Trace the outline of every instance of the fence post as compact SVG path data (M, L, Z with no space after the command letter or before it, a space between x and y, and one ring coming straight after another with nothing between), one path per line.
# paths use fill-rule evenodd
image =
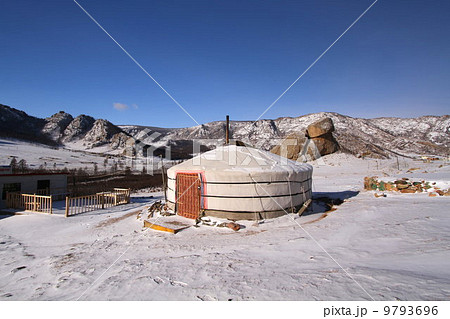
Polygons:
M99 195L101 196L101 200L102 208L103 210L105 205L105 198L104 194Z
M33 211L36 212L37 212L37 204L36 199L37 201L36 194L34 194L33 197Z
M66 196L66 202L65 213L65 217L68 217L69 215L69 198L70 197Z

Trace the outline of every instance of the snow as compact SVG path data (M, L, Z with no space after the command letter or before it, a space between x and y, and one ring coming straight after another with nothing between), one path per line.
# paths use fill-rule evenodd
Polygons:
M450 296L450 216L449 211L450 197L430 197L426 194L406 194L386 192L387 197L375 198L373 191L363 191L363 176L377 176L381 179L404 177L446 182L450 181L450 165L441 161L429 163L401 159L399 171L395 160L362 160L343 154L334 154L314 162L313 190L316 197L323 195L344 198L345 202L324 217L321 212L305 213L302 217L286 216L258 223L251 221L239 221L245 228L235 232L228 228L204 226L187 228L176 235L145 229L133 212L161 197L161 193L154 194L155 198L148 198L149 193L139 193L133 200L134 204L68 218L29 213L13 216L0 216L0 300L125 300L371 300L448 300ZM412 167L420 169L406 173Z
M9 165L13 157L16 157L17 161L24 158L30 167L36 169L45 163L47 164L44 168L51 170L55 168L59 169L86 168L92 171L94 168L94 164L97 164L99 170L110 169L115 162L124 164L122 166L134 166L141 171L143 165L148 165L147 168L149 172L152 165L156 166L160 165L161 159L157 157L138 158L133 161L128 157L119 155L117 151L108 151L109 146L102 146L91 149L89 152L83 150L85 147L82 140L67 143L68 146L62 147L53 147L17 140L0 138L0 165ZM171 166L176 162L163 159L164 164L167 168ZM105 158L109 158L106 168L104 163Z
M18 159L16 160L25 159L32 168L37 168L46 161L47 165L46 168L53 169L55 163L56 164L56 168L61 169L65 167L70 168L77 168L86 166L91 170L95 162L102 168L105 157L99 154L92 153L74 150L63 148L51 147L40 144L35 144L17 140L5 139L0 139L0 161L1 165L9 165L9 164L14 156Z

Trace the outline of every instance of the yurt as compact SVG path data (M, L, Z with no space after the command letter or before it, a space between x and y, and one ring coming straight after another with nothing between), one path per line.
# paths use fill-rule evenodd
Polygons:
M167 174L167 205L179 215L193 219L205 216L210 216L235 220L248 220L272 218L280 216L297 209L312 196L312 165L296 162L272 153L245 146L226 145L204 153L168 169Z

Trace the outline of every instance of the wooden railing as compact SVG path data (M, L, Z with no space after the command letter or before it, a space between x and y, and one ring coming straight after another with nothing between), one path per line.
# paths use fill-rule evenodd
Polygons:
M130 194L131 190L130 189L118 188L114 188L113 194L114 192L116 195L116 205L125 204L129 203L130 201Z
M108 208L122 204L126 204L130 202L130 189L123 189L115 188L113 192L106 192L98 193L94 195L90 195L74 197L66 197L65 217L67 217L91 211Z
M35 212L52 214L52 196L46 196L33 194L7 193L7 207L17 209L23 209L27 211Z
M66 217L82 213L96 210L104 208L102 202L103 196L95 195L91 195L75 197L66 197L65 214Z
M119 205L130 203L130 189L114 188L113 192L103 192L92 195L73 197L66 197L65 216L67 217L87 212L108 208ZM52 214L52 196L46 196L33 194L7 193L7 208L22 209L27 211Z

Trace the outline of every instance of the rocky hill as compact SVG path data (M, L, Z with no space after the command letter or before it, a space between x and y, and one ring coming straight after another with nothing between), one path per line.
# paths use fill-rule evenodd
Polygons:
M71 115L62 111L44 119L37 118L29 115L24 112L5 105L0 105L0 137L12 138L54 146L65 146L70 148L85 149L87 150L106 145L108 150L122 149L125 148L125 141L131 138L118 127L108 121L101 119L94 119L93 117L85 115L80 115L75 118Z
M46 120L30 116L24 112L5 105L0 104L0 136L2 137L13 138L55 146L57 143L47 134L43 130L46 124Z
M64 131L67 127L73 120L73 116L63 111L59 112L45 119L46 123L42 130L43 133L51 137L55 141L60 141L64 134Z
M269 151L289 135L302 134L310 124L326 117L332 118L335 129L333 134L341 150L356 155L363 155L377 157L387 157L398 155L428 154L449 155L450 143L450 116L425 116L414 118L391 118L387 117L371 119L355 118L336 113L322 112L296 117L284 117L273 120L243 121L230 121L232 138ZM29 116L25 112L0 104L0 136L83 150L89 150L95 152L108 152L125 153L127 146L138 142L159 150L155 152L164 156L164 149L169 145L176 158L188 158L192 152L192 140L197 140L208 148L223 144L225 135L225 121L212 122L192 127L175 129L129 125L117 126L105 120L92 118L86 115L73 116L62 111L45 119Z

